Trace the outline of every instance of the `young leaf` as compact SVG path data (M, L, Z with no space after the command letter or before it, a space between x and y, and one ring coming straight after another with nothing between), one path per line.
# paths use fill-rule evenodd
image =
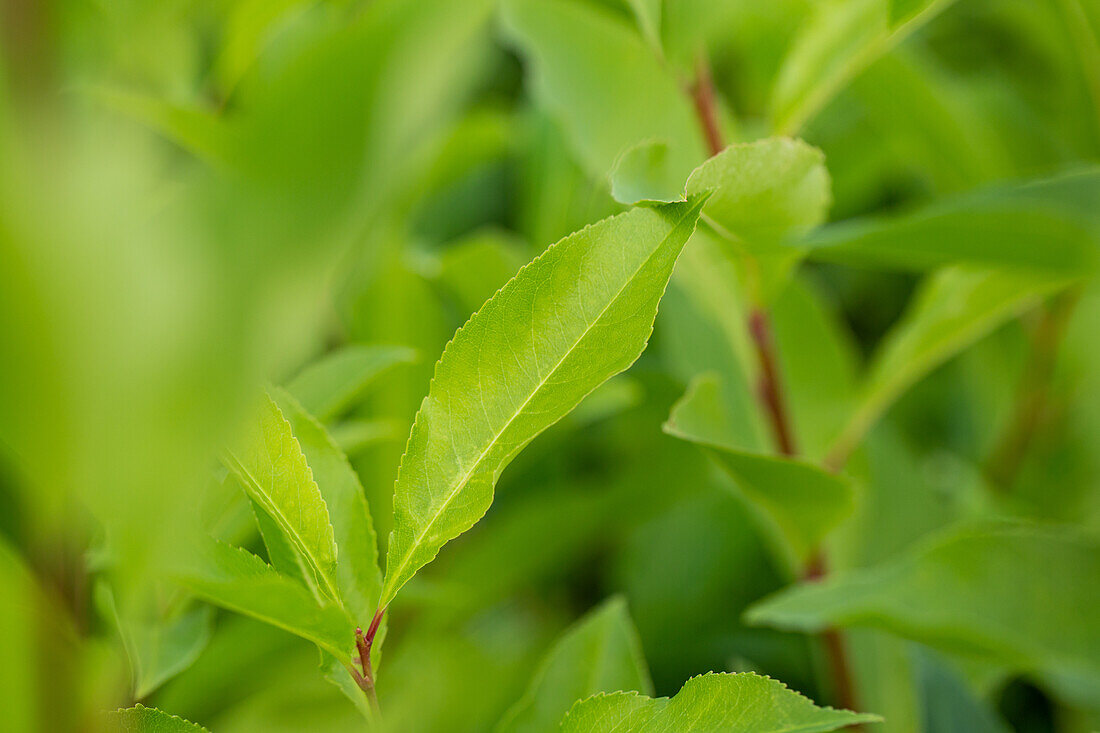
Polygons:
M705 208L704 216L738 239L750 245L761 245L774 243L790 235L803 233L823 222L831 203L830 180L822 152L800 140L778 137L730 146L695 169L687 180L686 192L689 197L705 191L714 191Z
M249 496L278 527L294 551L303 576L314 592L332 599L339 599L334 573L337 549L327 507L289 423L273 400L266 395L262 402L259 423L254 428L243 448L226 453L226 462Z
M278 573L260 559L244 550L214 540L183 562L174 574L179 583L207 601L276 626L313 642L345 664L349 663L350 653L354 646L354 623L343 610L329 602L318 603L299 583Z
M327 355L304 369L286 388L307 412L323 423L327 423L348 408L368 385L385 371L397 365L413 361L416 353L408 348L397 346L349 345Z
M598 694L575 704L562 722L562 733L604 733L615 729L635 733L707 733L729 732L744 733L766 733L830 731L858 723L880 721L879 716L816 706L812 701L775 680L751 673L733 674L710 673L689 679L675 697L654 699L631 693Z
M207 729L176 716L138 704L134 707L118 710L107 714L108 729L118 733L209 733Z
M395 487L394 520L381 603L384 607L419 568L431 561L446 542L470 528L488 509L499 473L528 442L575 407L592 390L633 363L646 345L661 297L679 253L693 231L704 197L689 202L650 209L636 209L600 222L558 242L524 268L458 331L440 359L429 391L414 422Z
M353 619L365 628L371 621L381 588L382 576L378 561L377 541L371 517L358 476L319 422L308 413L286 391L275 389L272 395L281 412L287 419L307 461L326 506L331 508L334 536L340 552L337 558L335 578L340 600Z
M872 360L856 408L836 442L827 461L830 465L839 466L881 414L902 392L941 363L1002 323L1040 301L1045 296L1066 286L1070 281L1064 277L1009 271L979 271L960 267L947 268L928 277L915 297L911 308L886 336Z
M991 655L998 662L1025 672L1045 672L1076 680L1100 693L1100 636L1091 612L1100 606L1100 543L1070 528L1027 526L960 529L938 536L893 561L822 582L789 588L755 605L745 614L749 622L811 632L832 626L871 626L952 650Z
M543 661L522 699L513 706L497 728L500 733L511 732L539 733L557 730L561 720L574 702L600 692L633 691L652 695L652 686L637 636L623 600L616 597L587 615L560 638Z
M780 553L797 565L806 562L828 532L840 523L851 511L854 505L852 491L846 481L811 464L792 459L768 456L747 451L730 440L730 433L722 407L721 385L714 375L708 374L694 380L688 392L675 406L664 428L667 433L696 443L706 450L729 475L737 487L770 527L781 536Z

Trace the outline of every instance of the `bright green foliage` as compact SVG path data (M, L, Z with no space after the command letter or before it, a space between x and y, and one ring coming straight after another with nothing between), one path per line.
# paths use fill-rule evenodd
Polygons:
M269 517L293 550L293 559L300 567L303 577L317 595L335 599L340 598L334 575L337 551L328 509L290 424L270 397L265 396L261 405L258 423L250 431L243 448L228 452L225 460L248 495Z
M831 202L829 175L821 151L800 140L785 138L769 138L752 143L733 145L698 167L687 180L686 194L692 196L704 191L714 191L705 208L704 215L725 232L750 246L772 244L788 236L804 233L824 220Z
M704 220L722 236L733 241L749 262L744 277L750 290L749 296L756 302L768 302L788 279L789 274L800 258L798 251L776 245L786 239L806 232L824 221L831 203L830 179L821 151L801 141L784 138L768 138L752 143L732 145L700 166L687 181L686 191L689 196L707 190L715 191L704 210Z
M573 0L506 0L503 17L506 31L527 58L535 92L544 106L561 121L589 174L599 179L609 174L622 152L641 143L663 144L658 197L677 197L688 174L706 157L701 135L688 95L633 27L596 6ZM646 89L643 95L632 93L636 89ZM632 187L628 200L637 195Z
M348 662L354 643L354 623L342 609L330 602L319 602L299 583L277 572L260 559L244 550L214 541L197 550L193 558L185 559L175 573L177 580L194 593L212 603L260 620L312 641L344 663Z
M1010 526L956 530L938 537L884 565L849 573L823 583L795 586L752 607L746 616L751 622L810 631L831 626L873 626L951 650L983 654L1012 669L1059 676L1095 692L1100 691L1100 634L1092 612L1100 603L1100 546L1096 539L1069 528L1034 526Z
M665 426L666 432L698 444L727 472L740 492L760 514L771 530L779 535L778 545L782 554L797 566L807 562L823 538L850 513L854 505L852 491L846 481L806 462L751 452L731 441L719 382L714 375L704 375L694 381L688 392L675 406Z
M378 562L377 540L370 513L357 475L319 422L309 414L286 391L274 390L273 397L288 422L306 460L326 506L331 509L334 537L340 551L337 557L335 579L340 601L352 617L361 624L370 624L380 591L382 578Z
M155 708L146 707L140 704L131 708L121 709L107 715L108 729L113 733L204 733L207 729L178 717L161 711Z
M112 2L22 1L35 12L0 12L0 654L4 732L90 730L165 717L153 711L106 712L136 700L222 733L555 730L566 724L596 730L816 730L851 722L761 677L699 674L756 671L825 704L885 716L866 733L1100 731L1096 592L1100 462L1100 3L1089 0L180 0ZM366 666L356 628L380 620ZM744 613L757 604L776 624L749 624Z
M734 144L697 167L691 174L684 188L686 197L712 191L703 213L703 219L719 236L733 242L738 252L753 262L748 284L754 297L768 299L779 287L802 256L799 249L780 245L786 240L805 233L824 221L831 201L830 180L821 151L800 140L784 138L767 138L756 142ZM620 157L610 177L613 195L620 201L670 201L682 198L674 171L668 170L669 158L665 143L645 143L628 150Z
M474 315L449 344L438 363L429 393L418 413L398 475L394 498L395 526L389 547L381 605L386 606L418 569L432 560L443 544L470 528L488 509L499 473L528 442L571 410L589 392L610 377L626 369L643 350L677 256L691 234L705 197L652 209L637 209L593 225L555 244L525 268Z
M416 354L410 349L399 347L352 345L336 350L306 368L286 386L306 411L322 422L328 422L353 405L356 399L370 383L388 369L400 364L412 361Z
M608 601L579 621L557 641L537 671L523 698L512 707L497 729L501 733L548 733L558 730L559 723L574 702L599 693L634 691L651 696L652 686L635 630L624 601L618 598Z
M564 733L607 733L614 731L641 733L769 733L830 731L854 724L881 720L876 716L818 707L813 702L779 682L756 674L710 674L690 678L674 697L653 699L633 693L618 693L597 695L577 703L561 723Z
M905 315L886 336L872 360L864 379L858 405L839 438L832 460L842 461L881 414L903 391L938 365L1006 320L1034 305L1043 297L1068 285L1067 278L1017 271L983 271L959 267L940 270L927 279Z

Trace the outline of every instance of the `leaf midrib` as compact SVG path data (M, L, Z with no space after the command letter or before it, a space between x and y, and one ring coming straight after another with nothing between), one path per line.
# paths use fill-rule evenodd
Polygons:
M416 549L420 546L427 534L450 504L459 494L503 435L550 379L612 306L614 305L637 276L662 249L692 212L701 208L702 201L694 206L672 226L669 232L625 281L623 285L569 347L555 365L538 382L524 401L512 414L479 455L468 471L454 485L438 509L424 527L403 557L398 568L391 577L396 578L406 570ZM396 594L396 589L384 588L383 598L389 599ZM387 587L390 581L390 574L387 566Z
M234 464L234 472L240 477L247 479L257 493L263 497L266 503L265 510L272 514L299 551L306 557L324 583L331 599L340 604L340 598L333 581L329 576L323 563L316 557L295 528L291 524L268 492L264 490L263 486L233 453L227 451L226 458Z

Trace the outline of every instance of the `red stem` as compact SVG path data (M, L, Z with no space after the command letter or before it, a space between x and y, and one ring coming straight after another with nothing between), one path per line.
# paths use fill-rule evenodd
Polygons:
M349 670L358 685L366 694L371 705L375 710L379 710L371 661L371 649L385 611L386 607L379 606L365 635L360 626L356 630L355 640L361 671L352 666Z
M760 364L758 395L768 417L780 453L788 457L796 456L797 450L781 387L776 352L767 312L761 307L755 307L750 314L748 326ZM711 155L717 155L725 148L717 118L713 80L705 57L701 55L697 67L696 82L690 91L699 121ZM847 709L858 710L857 697L843 637L838 630L829 628L821 633L838 705ZM812 581L822 579L827 573L827 563L823 550L819 547L812 556L804 573L803 580Z
M712 156L721 152L725 147L717 119L713 83L709 66L701 54L697 66L696 81L691 90L691 94L707 145Z
M767 312L758 306L751 311L749 319L749 331L755 346L761 369L758 385L758 395L765 408L779 450L784 456L795 457L797 451L780 384L776 354Z

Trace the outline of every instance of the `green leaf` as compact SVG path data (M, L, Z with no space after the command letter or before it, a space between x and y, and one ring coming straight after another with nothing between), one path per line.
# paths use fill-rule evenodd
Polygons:
M351 407L367 386L387 370L397 365L411 363L415 358L415 351L401 346L349 345L328 354L304 369L286 388L309 413L323 423L327 423Z
M664 428L667 433L695 443L704 448L730 477L743 496L758 513L774 539L781 537L776 544L781 556L796 567L808 561L827 533L849 515L854 506L852 490L846 481L811 464L793 459L769 456L749 452L731 441L732 436L724 410L721 384L715 376L708 374L695 379L687 393L675 406Z
M558 730L559 723L574 702L600 692L631 691L652 694L652 686L637 636L623 600L616 597L588 614L558 639L536 673L523 698L512 707L498 727L501 733L508 731L535 733Z
M1042 273L1084 275L1096 271L1100 256L1100 170L1093 168L1049 179L974 191L933 204L901 217L851 220L822 228L798 243L809 248L811 257L849 265L922 270L957 264L1025 269Z
M899 0L902 7L895 9L895 0L827 0L815 5L810 18L793 44L777 75L771 102L774 129L784 134L794 134L819 112L860 72L926 22L952 4L953 0Z
M746 282L750 301L768 302L787 280L790 272L805 254L801 249L783 245L784 240L803 234L824 221L831 202L831 182L821 151L801 141L784 138L770 138L750 143L732 145L694 170L685 185L686 197L709 191L713 192L703 211L703 219L715 233L730 242L729 246L743 264L741 279ZM625 154L611 177L621 199L630 185L641 186L646 174L638 170L628 176L629 184L622 184L618 178L633 167L641 168L645 147Z
M821 151L800 140L777 137L749 143L731 145L693 171L687 181L685 194L692 196L705 191L714 191L704 210L704 217L736 239L751 245L762 245L776 242L788 236L804 233L823 222L831 203L830 180Z
M226 462L249 496L277 526L293 549L304 578L314 592L334 600L340 598L334 575L337 551L328 509L290 424L272 399L265 395L261 406L258 424L251 426L251 433L240 449L226 453Z
M636 209L600 222L558 242L528 265L458 331L437 364L433 381L414 423L394 490L394 522L381 605L385 606L416 571L433 559L443 544L470 528L488 510L499 473L528 442L571 410L592 390L633 363L644 349L676 258L693 230L704 198L652 209Z
M337 558L335 578L340 600L353 619L365 628L373 617L381 588L382 576L378 561L377 539L369 509L358 476L321 424L315 419L286 391L275 389L272 395L282 414L286 417L306 459L326 506L331 508L334 537L340 551Z
M874 568L853 571L820 583L792 587L755 605L746 614L749 622L811 632L832 626L872 626L949 650L984 654L1019 671L1057 675L1089 685L1095 696L1100 690L1100 633L1089 610L1100 607L1100 543L1069 527L1005 526L955 530L935 537L902 556Z
M176 716L138 704L133 707L119 710L107 714L108 729L120 733L209 733L205 728Z
M636 733L768 733L831 731L856 723L881 721L879 716L818 707L810 700L775 680L751 673L733 674L710 673L689 679L675 697L654 699L631 693L600 694L576 703L562 722L562 733L605 733L616 729Z
M612 170L623 151L643 143L663 143L662 180L657 182L657 198L676 199L688 174L707 157L700 130L688 94L649 46L630 25L594 5L566 0L506 0L502 7L505 32L528 60L536 98L561 122L591 178L601 180ZM637 193L630 187L632 199Z
M921 287L908 311L886 336L873 357L863 384L857 406L837 440L827 461L830 465L839 466L887 407L909 387L940 364L1001 324L1038 303L1044 297L1068 285L1070 281L1063 277L1012 271L979 271L960 267L944 269L928 277Z
M620 157L610 175L613 195L620 201L673 201L707 192L713 192L704 209L702 217L718 235L730 241L741 258L751 261L744 274L753 301L769 301L804 254L800 248L782 245L784 240L804 234L824 221L831 203L831 183L822 152L800 140L785 138L768 138L759 141L731 145L696 168L688 178L683 195L669 184L675 174L667 169L667 146L662 143L644 143L628 150Z
M350 660L349 652L354 648L354 623L344 611L333 603L326 601L320 603L299 583L277 572L257 557L246 551L217 541L211 541L205 546L197 549L193 557L184 559L174 573L177 581L197 595L214 604L268 623L313 642L345 664Z

